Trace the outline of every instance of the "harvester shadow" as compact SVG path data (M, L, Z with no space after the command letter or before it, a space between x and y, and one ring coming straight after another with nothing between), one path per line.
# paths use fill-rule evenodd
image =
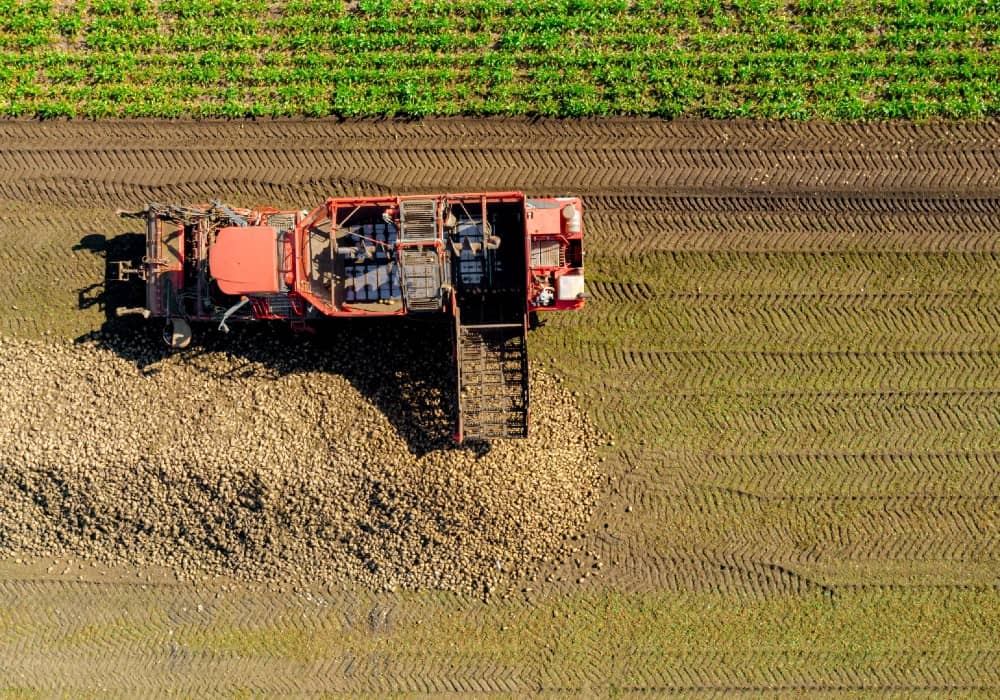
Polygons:
M144 304L144 291L140 282L126 283L107 283L118 276L116 260L138 260L143 256L145 244L145 233L129 232L110 238L98 233L87 234L73 247L74 251L86 250L104 259L104 278L77 290L78 308L82 310L97 306L107 319L117 306L135 306Z
M144 319L136 316L116 317L115 308L144 306L142 282L95 282L77 291L81 310L98 305L106 317L100 330L78 337L77 342L92 342L135 364L143 373L156 373L168 356L182 361L196 372L210 372L218 378L269 377L276 379L286 375L309 373L320 383L326 375L342 377L381 412L405 442L411 454L420 457L433 450L450 449L472 450L481 455L490 450L487 444L456 446L452 438L456 419L455 386L449 325L445 322L391 318L360 320L326 320L315 323L310 332L296 332L281 322L231 323L232 331L224 334L213 325L195 324L193 344L183 351L172 351L162 342L163 319ZM129 233L110 239L95 234L84 237L77 247L105 257L106 280L114 279L118 269L111 263L117 260L136 260L142 256L143 235ZM220 373L213 363L198 362L200 357L212 353L223 353L245 361ZM328 410L335 411L341 407L330 405ZM338 436L330 435L332 445Z

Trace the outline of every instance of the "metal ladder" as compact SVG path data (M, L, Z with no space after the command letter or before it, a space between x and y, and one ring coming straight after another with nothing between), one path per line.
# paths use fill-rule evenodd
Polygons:
M459 403L459 439L486 439L526 437L528 432L528 415L529 393L525 325L521 324L487 324L465 325L457 324L457 344Z

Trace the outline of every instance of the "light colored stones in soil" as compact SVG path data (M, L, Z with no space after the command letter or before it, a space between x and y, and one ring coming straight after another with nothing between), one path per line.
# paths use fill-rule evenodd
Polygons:
M548 374L532 373L532 436L526 441L496 441L489 450L451 447L441 436L421 445L418 426L399 418L392 422L370 398L393 379L375 363L365 389L318 363L287 363L287 357L305 350L276 343L248 354L198 351L156 359L158 351L143 339L112 351L95 343L57 344L0 337L0 551L10 555L79 556L101 561L170 566L182 579L222 573L243 580L309 585L353 579L375 588L440 588L481 594L566 552L568 539L583 529L597 500L595 447L601 439L571 398ZM399 410L442 416L441 395L420 397L425 384L419 376L400 392Z

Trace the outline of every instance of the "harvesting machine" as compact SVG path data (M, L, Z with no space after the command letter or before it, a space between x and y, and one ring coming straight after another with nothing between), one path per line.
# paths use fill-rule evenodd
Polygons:
M192 207L153 205L135 215L147 220L146 253L140 263L116 262L118 279L142 278L146 288L146 307L117 309L118 315L135 314L166 319L164 338L171 347L182 348L191 341L193 323L213 324L223 331L237 321L277 320L305 330L320 319L444 315L452 318L457 396L456 440L527 436L529 403L526 333L532 313L544 311L580 309L585 303L582 238L582 201L577 197L533 198L516 191L460 194L329 198L311 211L229 207L217 201Z

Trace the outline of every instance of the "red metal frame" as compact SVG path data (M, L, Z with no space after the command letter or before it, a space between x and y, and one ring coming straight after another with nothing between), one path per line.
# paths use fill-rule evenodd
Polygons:
M576 197L530 198L517 191L417 195L328 198L307 213L270 208L232 209L218 202L192 207L152 205L147 209L147 248L142 270L147 286L147 308L124 311L168 318L166 340L173 347L184 347L191 337L190 321L213 321L226 331L228 321L263 319L284 321L296 330L312 330L308 324L322 317L364 318L424 314L450 314L454 320L457 418L456 440L526 436L530 409L527 363L527 331L531 312L571 310L584 307L582 200ZM239 236L244 227L266 227L273 245L268 249L262 235ZM410 200L433 200L414 208L413 216L401 205ZM317 246L313 226L330 224ZM417 240L400 240L412 220ZM225 228L232 239L217 247L218 232ZM559 283L570 274L579 276L570 288ZM460 223L442 221L447 208ZM428 255L403 255L413 247ZM365 210L352 223L347 220L361 207ZM519 255L523 255L523 288L521 284ZM534 260L554 264L531 266ZM558 245L534 246L548 240ZM453 205L462 205L463 217Z
M559 311L581 309L585 304L586 298L570 300L560 300L556 298L552 305L537 305L532 302L534 289L538 289L535 283L535 277L551 278L555 283L561 275L583 271L583 254L582 245L584 232L582 218L582 201L578 198L540 198L533 200L551 205L558 205L560 226L558 231L548 231L531 234L526 224L526 259L528 263L527 296L528 310L532 312L543 311ZM553 240L559 242L564 251L568 251L573 242L578 242L580 249L580 266L568 264L559 266L530 266L531 244L533 240ZM572 205L581 216L580 231L572 234L564 230L561 208ZM529 215L526 201L525 216L526 223Z
M397 216L402 201L431 198L450 203L478 204L485 215L490 203L521 203L524 226L525 285L526 291L525 309L529 312L578 309L585 305L585 299L556 300L550 305L536 305L533 300L537 286L534 280L540 276L553 281L570 272L582 272L582 222L580 232L570 233L552 223L547 230L530 231L529 222L533 205L541 205L549 212L571 204L582 213L582 201L578 198L529 198L518 190L492 192L464 192L443 194L328 198L304 215L300 212L264 207L233 210L251 225L259 225L273 215L295 215L295 226L279 255L279 277L286 283L290 314L274 314L270 304L262 297L250 303L252 318L291 320L305 317L309 306L326 317L381 317L406 315L406 307L386 311L360 308L344 302L337 306L332 297L326 298L315 293L310 282L310 266L307 237L310 228L327 218L332 231L336 229L338 212L344 209L369 206L383 207L393 216ZM168 316L172 314L165 289L168 283L176 293L184 287L184 238L186 225L197 226L197 248L206 258L211 255L213 244L212 228L203 221L187 224L166 218L151 218L146 263L149 274L149 297L147 305L154 316ZM574 263L567 259L565 265L531 267L531 253L533 240L557 240L566 252L575 243L581 246L580 259ZM163 248L171 239L181 244L167 265L163 258ZM405 242L397 240L393 246L396 253L407 247L426 247L429 243ZM187 316L190 320L211 320L213 315L199 311ZM440 240L433 243L440 257L446 253ZM550 223L556 219L551 212L544 215ZM207 293L199 284L198 297Z

